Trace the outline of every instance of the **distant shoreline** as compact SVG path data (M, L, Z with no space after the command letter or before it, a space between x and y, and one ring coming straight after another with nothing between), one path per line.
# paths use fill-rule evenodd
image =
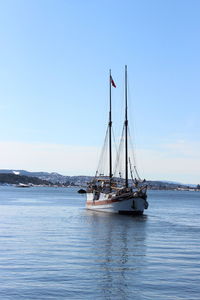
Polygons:
M88 183L92 180L93 176L83 176L85 175L77 176L65 176L55 172L50 173L46 172L32 172L21 170L0 169L0 185L4 185L9 184L16 185L23 184L33 186L38 186L61 187L86 187ZM149 190L166 190L189 191L200 191L200 185L190 185L173 182L161 181L152 181L146 181Z

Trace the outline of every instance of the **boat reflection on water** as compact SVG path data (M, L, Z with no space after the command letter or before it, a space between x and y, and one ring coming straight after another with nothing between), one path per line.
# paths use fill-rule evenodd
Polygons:
M129 297L140 299L139 290L142 289L141 282L141 272L146 264L146 234L147 216L144 215L136 217L126 216L121 216L113 214L106 214L99 212L87 211L88 216L93 226L90 227L91 239L93 242L91 246L91 254L94 258L94 263L95 267L94 276L97 277L96 288L103 298L108 299L120 299L129 299Z

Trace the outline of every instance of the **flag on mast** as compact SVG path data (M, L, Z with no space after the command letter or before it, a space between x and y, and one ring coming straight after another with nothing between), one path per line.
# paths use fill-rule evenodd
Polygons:
M112 86L116 88L116 85L111 75L110 76L110 81Z

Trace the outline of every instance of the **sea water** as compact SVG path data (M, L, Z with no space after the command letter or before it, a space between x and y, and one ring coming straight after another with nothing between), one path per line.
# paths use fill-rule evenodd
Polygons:
M137 217L125 216L94 212L85 209L85 195L79 195L76 188L54 188L34 187L28 188L6 187L0 186L0 300L59 299L132 299L141 300L145 299L156 300L200 299L200 192L166 191L148 191L149 208L143 216Z

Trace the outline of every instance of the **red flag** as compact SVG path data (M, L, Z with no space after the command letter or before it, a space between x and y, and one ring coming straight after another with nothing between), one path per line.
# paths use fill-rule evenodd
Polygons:
M110 81L112 85L112 86L116 88L116 85L111 75L110 76Z

